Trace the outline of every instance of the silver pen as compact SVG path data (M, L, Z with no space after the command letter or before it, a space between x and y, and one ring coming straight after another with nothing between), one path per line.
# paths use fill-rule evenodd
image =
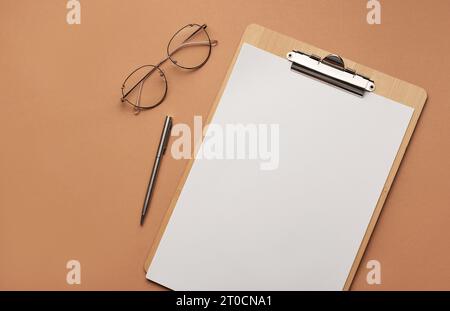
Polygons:
M162 157L165 153L168 143L172 126L172 119L170 116L166 116L163 129L160 140L159 145L156 156L147 190L142 211L140 223L142 227L145 217L152 195L156 180L159 170L161 162Z

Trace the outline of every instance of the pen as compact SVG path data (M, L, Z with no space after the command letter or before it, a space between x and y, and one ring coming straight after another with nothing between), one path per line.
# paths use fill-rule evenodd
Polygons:
M151 174L150 179L147 190L141 215L140 223L142 227L145 217L146 213L148 209L148 206L150 202L154 187L158 173L162 157L165 153L170 135L170 133L172 126L172 119L170 116L166 116L163 129L160 140L155 160Z

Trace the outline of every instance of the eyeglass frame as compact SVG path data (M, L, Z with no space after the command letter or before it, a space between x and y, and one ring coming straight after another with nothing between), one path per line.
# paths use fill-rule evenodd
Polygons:
M160 67L169 59L173 64L182 69L189 70L196 70L204 66L209 59L211 55L212 48L218 44L218 40L211 40L207 31L206 32L207 25L205 24L200 25L198 24L192 23L186 25L178 30L169 41L166 49L167 57L162 60L156 65L144 65L137 68L130 73L125 79L122 85L121 92L122 90L122 96L121 101L133 106L136 114L143 110L149 110L157 107L165 100L168 90L168 82L165 74ZM157 69L165 84L164 95L154 104L150 106L140 106L140 100L144 83ZM183 48L196 45L205 45L209 46L208 54L202 63L193 67L187 67L179 65L177 61L172 58L173 54ZM197 25L198 29L192 33L189 37L184 40L182 44L175 48L175 50L171 53L169 49L172 42L180 32L188 27L192 27ZM134 85L129 91L124 94L125 85L129 78L136 72L145 67L152 67L149 72ZM184 43L197 34L200 30L204 31L208 40L200 42ZM133 103L126 98L138 85L140 86L137 104Z

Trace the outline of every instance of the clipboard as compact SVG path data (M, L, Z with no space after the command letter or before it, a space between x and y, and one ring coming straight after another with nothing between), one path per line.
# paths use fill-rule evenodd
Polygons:
M424 89L341 57L278 33L258 25L254 24L248 26L242 38L220 90L207 119L207 123L210 123L227 84L242 46L245 43L249 44L278 56L286 58L292 62L291 70L310 76L315 79L319 79L358 96L364 96L364 92L372 92L415 109L390 170L382 191L375 208L342 290L349 290L381 211L400 164L426 101L427 95ZM191 159L182 177L172 200L151 247L144 265L146 272L149 267L186 181L195 159Z

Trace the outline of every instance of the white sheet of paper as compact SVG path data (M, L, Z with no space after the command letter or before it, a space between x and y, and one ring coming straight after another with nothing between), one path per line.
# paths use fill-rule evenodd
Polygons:
M147 274L147 278L174 290L341 290L347 277L412 115L412 108L372 93L361 98L297 73L290 71L290 64L287 60L244 43L212 121L213 124L243 123L278 123L280 128L280 156L278 170L260 170L259 160L196 160L188 177Z

